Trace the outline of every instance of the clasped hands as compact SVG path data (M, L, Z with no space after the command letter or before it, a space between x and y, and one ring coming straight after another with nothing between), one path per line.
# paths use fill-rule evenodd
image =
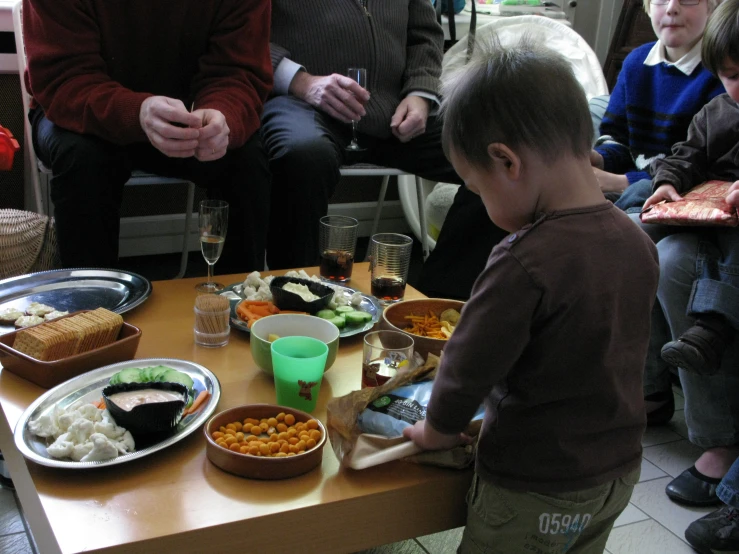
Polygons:
M298 71L290 85L290 92L312 106L345 123L359 120L366 115L365 107L370 98L370 93L353 80L343 75L333 74L326 76L313 76L304 71ZM392 134L401 142L405 143L425 132L429 109L429 101L421 96L409 95L401 101L390 122Z
M224 156L228 147L230 130L222 113L214 109L200 109L189 112L181 100L161 96L151 96L142 103L139 116L140 123L151 144L168 157L185 158L194 157L200 161L214 161Z

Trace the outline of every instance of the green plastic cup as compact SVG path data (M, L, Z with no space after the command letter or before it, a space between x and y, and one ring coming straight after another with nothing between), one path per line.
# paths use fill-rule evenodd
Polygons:
M289 336L276 339L271 345L271 352L276 392L277 404L286 406L309 412L315 409L328 354L328 346L322 341L311 337L295 336Z

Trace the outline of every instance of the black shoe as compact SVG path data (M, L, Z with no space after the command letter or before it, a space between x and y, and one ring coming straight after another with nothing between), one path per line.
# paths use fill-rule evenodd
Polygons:
M676 502L687 505L700 507L717 505L722 502L716 495L716 489L721 479L708 477L699 472L694 465L670 482L666 487L666 493L668 497Z
M685 536L690 545L702 554L713 554L719 552L739 551L739 511L731 507L725 505L719 509L691 523L685 532Z
M728 344L732 340L734 333L733 329L719 317L708 319L698 319L696 324L683 333L677 340L666 343L661 350L661 356L663 360L672 365L700 375L713 375L718 372L724 352Z
M663 425L669 422L673 417L675 409L675 402L672 390L669 391L654 393L645 397L645 401L664 402L664 403L646 414L648 427Z

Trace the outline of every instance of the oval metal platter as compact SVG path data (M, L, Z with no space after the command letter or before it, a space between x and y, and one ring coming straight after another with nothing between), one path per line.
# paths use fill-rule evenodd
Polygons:
M210 416L214 411L220 398L220 385L216 376L205 367L185 360L162 358L148 358L131 360L99 368L69 380L48 391L31 404L24 412L15 427L14 436L16 447L28 459L41 465L58 468L73 469L84 469L116 465L141 458L168 447L196 431ZM128 368L142 368L157 365L164 365L188 374L194 381L195 395L206 389L211 394L206 402L196 413L185 416L172 433L164 438L159 437L154 441L136 440L136 451L109 460L93 462L77 462L70 459L56 459L48 455L46 448L54 440L36 436L28 430L28 422L51 412L57 404L64 409L76 403L91 402L100 398L103 389L108 384L110 377L119 371Z
M0 280L0 311L9 308L13 308L23 312L33 301L48 305L57 310L70 312L95 309L101 307L120 314L127 312L144 302L150 296L152 289L150 281L139 274L123 271L100 269L66 269L41 272ZM13 324L0 324L0 335L15 330Z
M340 330L340 337L347 337L355 335L371 330L377 322L383 309L375 297L363 294L359 309L372 314L372 319L363 325L352 326L348 326ZM225 287L220 294L229 293L233 293L225 295L229 297L231 312L231 326L247 333L250 332L247 324L236 315L236 307L243 298L241 291L242 283L235 283ZM358 291L347 286L331 283L329 286L339 289L343 289L344 293L352 294ZM239 296L239 298L231 298L234 294Z

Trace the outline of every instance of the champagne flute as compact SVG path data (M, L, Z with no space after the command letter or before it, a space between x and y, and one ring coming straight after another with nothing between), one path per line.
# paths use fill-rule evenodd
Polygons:
M213 293L222 290L224 286L214 281L213 272L213 267L221 255L227 233L229 204L221 200L202 200L199 207L199 230L201 250L204 258L208 265L208 277L207 282L201 283L195 287L198 292L205 293Z
M349 68L347 72L347 76L354 81L358 83L361 87L366 89L367 85L367 73L365 68ZM352 121L352 139L350 144L346 148L346 150L353 151L362 151L366 149L359 145L357 138L357 121Z

